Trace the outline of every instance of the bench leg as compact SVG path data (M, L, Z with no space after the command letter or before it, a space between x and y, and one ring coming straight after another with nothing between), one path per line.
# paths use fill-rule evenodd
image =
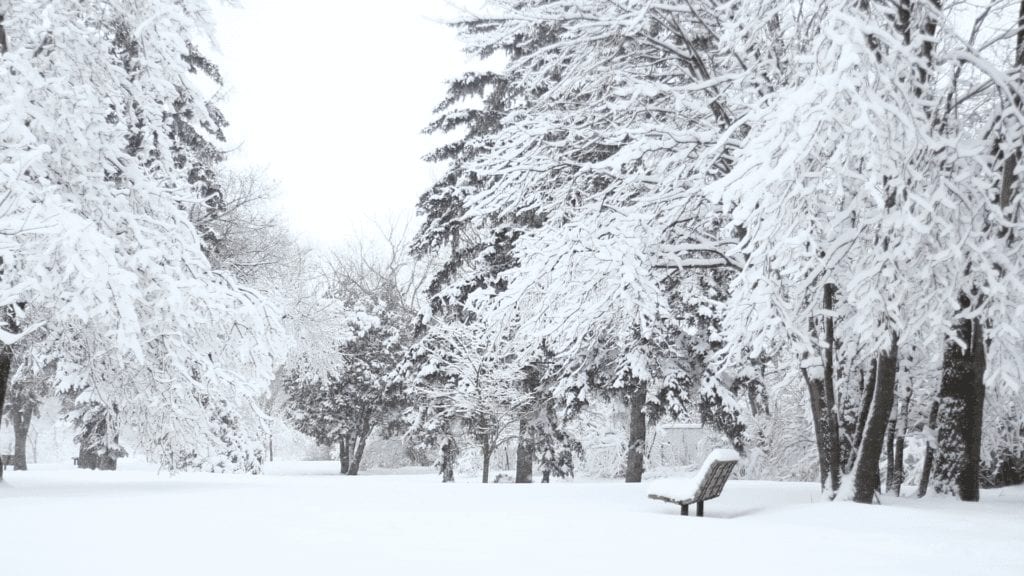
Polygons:
M698 501L697 506L697 516L699 517L703 517L704 513L704 502L702 501Z
M688 516L688 505L684 504L682 505L681 506L681 515Z

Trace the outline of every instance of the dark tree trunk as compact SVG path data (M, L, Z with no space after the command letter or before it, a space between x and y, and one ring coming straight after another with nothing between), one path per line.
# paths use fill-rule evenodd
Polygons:
M6 399L14 353L12 347L7 345L0 345L0 424L2 424L2 418L5 406ZM15 333L17 328L14 318L14 314L11 306L6 306L2 308L2 320L5 328L8 332ZM3 478L4 464L0 458L0 482ZM0 266L3 262L2 257L0 259ZM0 32L4 29L0 26ZM2 47L6 50L6 45Z
M8 43L7 39L6 32L3 22L3 14L0 14L0 54L6 53L8 49ZM0 409L2 409L2 405L0 405ZM0 466L0 470L2 470L2 466ZM1 473L0 477L2 477Z
M533 470L533 455L534 450L531 435L529 423L526 419L521 419L519 425L519 440L516 455L516 483L531 483Z
M895 442L894 453L894 461L892 491L896 496L900 496L905 473L904 464L904 458L905 438L904 434L898 431Z
M531 423L531 417L536 415L528 412L522 414L519 423L519 430L516 455L516 483L533 483L533 468L536 445L535 431ZM527 371L522 383L523 392L528 395L532 395L535 390L540 386L540 369L532 365Z
M803 370L803 375L808 391L816 446L818 454L819 472L819 478L821 489L824 493L828 484L828 476L829 472L828 463L827 444L823 427L823 403L821 395L821 384L819 380L815 380L810 377L806 370Z
M6 395L8 384L12 359L13 355L10 346L2 346L0 349L0 423L2 423L2 417L6 399ZM2 480L5 464L0 456L0 480Z
M892 476L893 480L891 486L892 491L896 496L900 496L902 485L905 479L904 454L906 432L908 427L910 406L913 394L913 389L908 380L905 394L900 401L896 425L893 458Z
M339 473L343 475L348 473L349 467L349 444L347 436L339 441L339 453L340 471Z
M849 461L847 472L852 472L864 433L871 407L877 380L877 360L871 360L870 376L867 381L867 385L863 391L861 407L858 416L851 454Z
M355 437L355 448L349 459L349 462L346 474L352 476L358 475L367 440L369 433Z
M453 438L449 437L444 440L441 449L442 454L441 463L441 467L442 481L445 483L454 482L455 478L454 474L455 460L457 456L457 447Z
M886 428L885 443L886 465L886 478L885 493L893 493L896 489L894 485L895 475L895 439L897 426L896 407L894 402Z
M879 464L888 418L894 402L898 347L896 335L892 333L889 351L881 353L877 361L877 370L875 387L868 416L854 466L853 487L853 498L856 503L871 503L876 490L879 470Z
M999 206L1004 211L1013 203L1016 193L1015 186L1017 182L1017 166L1021 161L1024 153L1018 145L1016 150L1007 156L1004 160L999 196ZM1017 24L1015 64L1018 70L1024 68L1024 0L1020 1ZM1024 107L1019 96L1014 96L1013 105L1019 110ZM1001 232L1003 237L1012 234L1010 230L1005 229Z
M748 385L746 386L748 403L751 411L752 416L756 418L760 412L760 404L757 391L757 385L753 382L748 382Z
M934 471L937 491L956 493L963 501L978 501L980 496L979 480L981 459L982 421L985 391L983 378L986 365L983 330L979 320L968 319L959 322L956 328L957 336L967 347L952 339L947 340L943 361L942 381L940 386L938 419L939 423L937 442L938 452ZM961 309L966 310L972 305L966 295L961 295Z
M86 448L85 444L80 444L80 447L77 465L80 469L96 470L98 466L98 455L94 452Z
M629 483L636 483L642 480L646 438L646 416L644 410L647 394L647 383L637 381L635 390L630 394L629 403L630 414L629 423L629 437L626 466L625 481Z
M922 497L926 495L928 490L933 466L934 456L936 441L936 430L939 405L937 399L932 405L929 416L928 427L926 433L927 441L923 463L921 477L918 485L917 496Z
M482 437L481 449L483 462L482 479L482 483L489 483L491 457L493 449L491 445L490 438L487 434Z
M13 414L11 418L15 436L15 448L13 465L15 470L19 470L23 471L27 470L26 444L29 434L34 407L30 406L21 410Z
M840 477L840 448L838 414L836 407L835 390L834 382L835 376L834 356L836 345L834 333L834 319L831 314L834 309L834 303L836 288L834 284L828 283L824 288L824 308L827 312L825 319L825 334L826 342L823 389L824 411L825 451L827 458L827 466L830 479L830 486L833 494L839 489Z

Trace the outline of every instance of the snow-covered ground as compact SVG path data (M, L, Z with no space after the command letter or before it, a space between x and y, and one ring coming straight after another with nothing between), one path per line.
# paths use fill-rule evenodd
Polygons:
M814 484L730 481L721 497L706 504L706 518L680 517L678 507L646 499L643 487L608 481L521 485L463 482L444 486L433 473L369 474L358 477L336 477L334 462L275 464L263 477L190 474L169 477L137 465L111 474L41 466L30 472L9 472L0 489L0 573L6 576L235 576L347 574L530 575L752 574L881 575L1024 575L1024 488L985 491L981 504L965 504L946 498L888 500L884 506L818 502Z

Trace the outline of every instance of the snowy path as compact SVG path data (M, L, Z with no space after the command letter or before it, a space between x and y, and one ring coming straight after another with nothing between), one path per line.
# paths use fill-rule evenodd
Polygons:
M94 473L71 470L46 470L9 474L7 485L0 485L0 573L12 576L186 576L344 574L421 574L489 576L507 574L612 575L676 573L705 574L952 575L972 574L1021 576L1024 572L1024 489L987 492L981 505L962 504L948 499L906 500L886 506L816 503L813 485L731 481L720 499L707 503L707 518L679 517L677 507L645 499L642 487L609 482L517 485L440 484L434 475L365 476L350 478L315 474L334 470L331 464L277 470L280 475L247 477L188 474L170 478L145 471Z

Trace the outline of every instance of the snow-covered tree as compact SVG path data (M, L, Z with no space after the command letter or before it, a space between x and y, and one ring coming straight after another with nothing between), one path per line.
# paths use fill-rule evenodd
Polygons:
M572 403L598 390L621 390L631 401L633 445L643 446L641 417L697 405L705 420L762 455L767 446L796 445L763 434L812 435L823 489L870 502L884 454L888 485L895 491L903 475L904 434L938 435L936 467L940 488L953 484L964 499L976 497L986 388L1011 402L1020 386L1020 264L1021 37L1019 0L995 0L982 6L906 1L883 3L837 0L810 5L763 1L665 3L556 1L492 2L496 16L463 25L470 52L485 54L502 46L511 55L501 73L468 78L485 100L481 109L442 116L439 125L469 125L466 137L442 151L451 162L449 175L421 203L428 215L424 238L501 237L493 231L513 231L500 251L483 241L481 255L501 256L504 267L491 268L463 257L434 292L460 303L458 322L481 322L492 341L506 340L520 362L544 347L557 359L553 390ZM766 425L772 404L803 387L805 427L787 410L784 427ZM940 381L935 422L927 409ZM633 460L628 477L638 479L641 462Z
M28 354L23 352L14 359L12 373L10 377L6 400L3 410L3 416L11 423L14 434L13 466L15 470L27 470L26 448L33 420L39 413L41 405L50 392L49 374L44 370L36 370L30 365ZM31 351L31 347L22 348Z
M991 161L992 146L983 138L986 112L977 113L975 97L984 101L989 81L1014 93L1020 89L992 58L1001 51L983 38L1008 40L1006 26L986 22L988 14L1005 14L1009 3L995 2L979 10L909 1L889 5L841 1L820 3L809 13L773 3L738 2L726 44L748 63L745 81L753 101L741 125L743 138L732 154L733 169L709 186L709 194L727 208L733 225L744 232L736 254L744 263L733 284L723 323L725 365L747 362L750 357L766 357L807 381L824 477L831 477L831 489L838 487L837 394L850 395L859 373L868 375L853 450L852 476L842 490L858 501L871 502L884 443L898 395L906 402L895 414L909 414L909 384L900 380L899 365L910 362L914 371L950 349L982 351L981 326L1002 326L1021 295L1019 283L998 271L1017 270L1020 263L993 226L991 196L984 191L1000 180L1001 164ZM1019 363L1013 360L1000 371L1019 382ZM973 389L978 392L982 373L975 364ZM964 37L957 22L974 22ZM974 45L994 47L988 55ZM1007 316L988 316L996 308ZM944 379L951 374L947 357ZM980 420L980 398L974 405Z
M390 322L386 310L376 309L365 314L364 325L353 326L352 339L340 347L342 363L324 378L290 378L285 384L287 418L301 431L311 436L324 445L338 445L342 474L357 475L367 440L373 430L384 431L401 412L405 400L403 387L393 376L394 369L404 353L403 339L410 327Z
M458 440L461 435L479 445L482 458L482 477L484 484L490 481L490 459L495 449L511 439L518 430L521 414L531 402L531 397L520 385L523 375L515 359L500 347L492 346L488 337L482 333L489 328L480 322L454 323L437 325L415 344L409 356L411 367L405 367L411 379L410 438L421 443L437 445L441 450L440 467L444 482L453 481L455 456L459 453Z
M5 12L7 51L0 59L0 91L7 95L0 112L0 173L6 193L3 200L0 299L12 322L4 332L5 343L19 347L13 332L36 333L40 341L32 347L41 364L56 363L55 389L84 409L98 405L106 411L107 436L129 428L143 449L168 467L197 466L220 468L227 458L234 467L253 469L260 458L235 457L260 430L263 421L253 404L256 394L271 380L274 365L282 359L280 314L229 274L212 270L186 208L200 201L173 134L181 134L174 103L187 100L190 127L208 129L217 126L193 72L195 47L209 43L212 32L207 5L199 0L106 1L82 2L15 2ZM222 430L231 421L231 435Z
M366 443L371 433L392 434L399 425L406 402L406 387L399 378L399 369L412 339L421 287L426 278L421 263L410 259L400 229L394 226L383 231L382 250L359 244L332 256L327 263L327 281L323 288L326 297L348 312L348 321L341 333L347 335L343 341L337 342L330 356L332 363L324 365L322 370L294 370L286 380L285 389L287 396L285 406L289 420L301 431L315 438L323 445L338 445L342 473L352 475L358 474Z
M551 381L583 383L561 387L562 394L575 390L579 402L594 385L617 393L634 407L628 480L639 481L646 426L662 413L678 411L684 387L698 385L709 345L712 310L717 276L703 269L727 267L706 202L686 203L688 181L707 178L687 160L717 140L720 105L704 94L691 97L673 86L672 75L697 81L692 63L703 58L708 34L697 23L707 4L672 9L631 2L616 4L568 2L496 2L500 15L465 27L470 52L482 53L503 45L512 56L502 75L502 94L514 96L500 111L501 122L483 137L463 140L457 149L473 152L452 165L463 174L460 202L467 214L456 219L463 228L493 229L503 223L530 222L514 229L505 260L511 264L493 271L491 286L470 286L469 306L495 331L513 329L521 356L545 347L559 359L563 373ZM702 38L699 47L685 46L693 32Z

